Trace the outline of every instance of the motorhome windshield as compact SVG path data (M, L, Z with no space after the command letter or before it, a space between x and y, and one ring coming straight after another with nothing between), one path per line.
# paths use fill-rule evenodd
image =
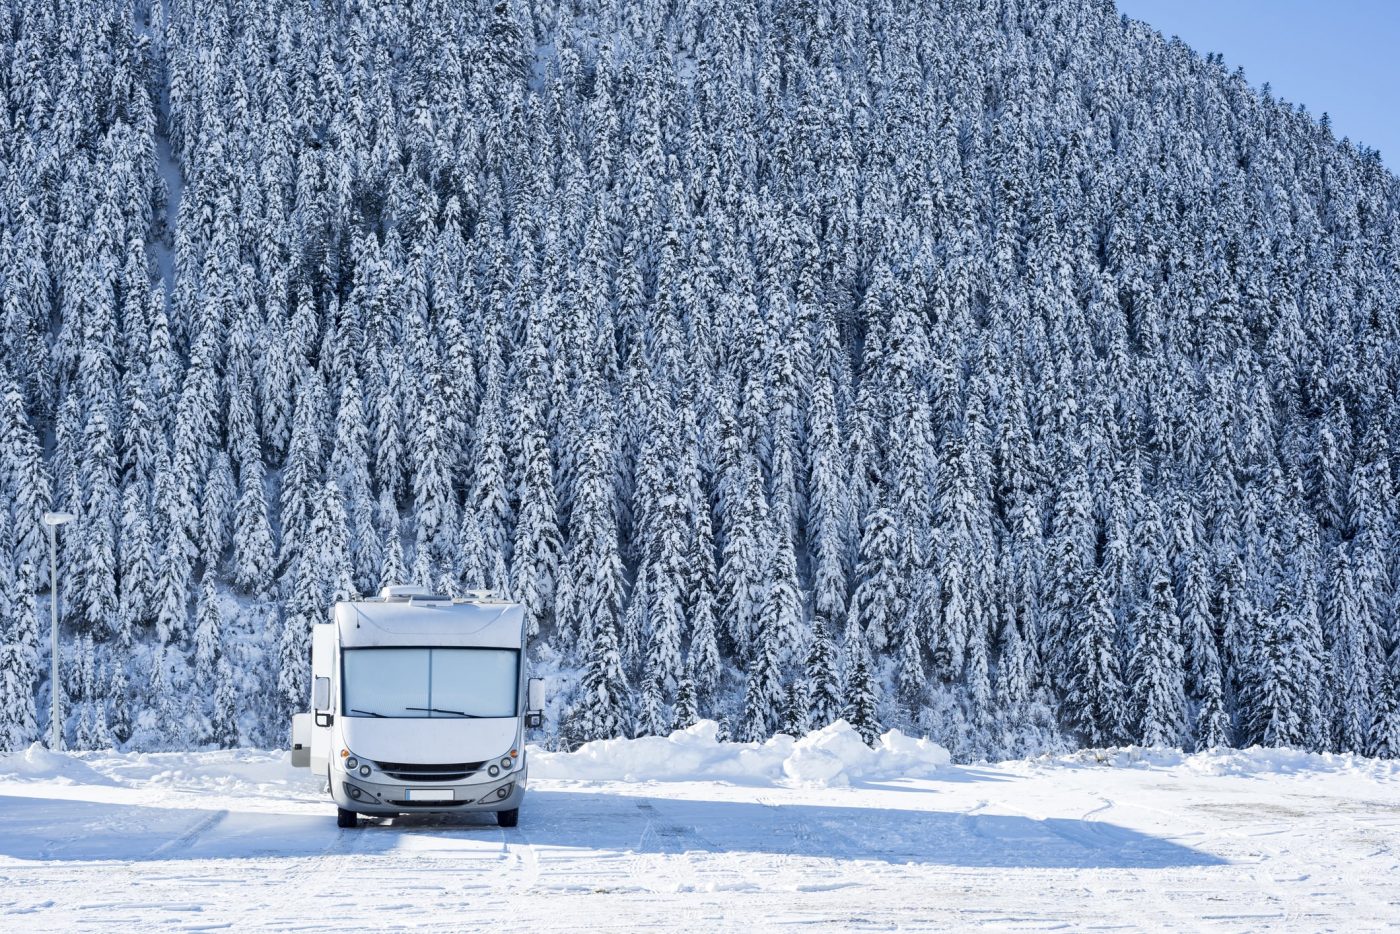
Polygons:
M519 651L514 649L482 648L393 647L344 649L342 656L343 714L354 717L429 718L501 718L517 716L519 685Z

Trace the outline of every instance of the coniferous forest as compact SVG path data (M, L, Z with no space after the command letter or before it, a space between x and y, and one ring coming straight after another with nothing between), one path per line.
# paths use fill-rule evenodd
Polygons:
M712 717L734 739L803 732L844 716L868 737L893 726L931 736L965 759L1127 743L1197 748L1256 744L1400 754L1400 564L1395 496L1400 454L1400 186L1373 151L1359 150L1316 116L1096 0L0 0L0 749L38 740L48 721L48 508L78 514L59 534L66 742L75 748L285 744L289 714L306 706L309 632L335 599L408 580L449 594L489 587L526 602L535 671L549 674L553 699L542 742L657 733Z

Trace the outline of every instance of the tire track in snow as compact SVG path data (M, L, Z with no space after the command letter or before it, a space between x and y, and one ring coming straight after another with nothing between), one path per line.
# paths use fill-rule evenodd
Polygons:
M226 808L210 813L198 821L184 833L178 837L165 841L150 851L147 858L158 858L168 853L175 852L192 844L222 822L230 814Z
M521 880L506 880L510 888L532 889L538 887L541 876L541 867L539 855L534 844L523 830L518 826L514 828L498 827L501 837L502 855L524 874Z
M363 836L368 828L353 828L336 828L324 846L313 855L280 861L285 868L278 879L272 881L274 896L269 903L258 908L258 917L269 919L278 928L286 930L332 927L334 923L323 919L330 918L315 902L328 896L328 883L341 875L332 866L356 855L363 845ZM357 877L359 867L349 866L350 878ZM332 819L327 815L327 824Z
M761 794L756 797L757 802L774 815L797 846L788 848L786 853L778 855L779 865L789 866L799 857L803 862L796 875L808 876L813 865L822 867L822 881L799 883L794 886L800 891L821 891L870 884L881 875L871 869L869 847L858 848L850 837L828 823L823 824L819 846L815 845L818 838L802 811L802 805L787 805L774 799L771 795Z
M999 803L999 809L1017 814L1033 822L1046 832L1089 853L1121 857L1125 848L1140 846L1141 835L1129 829L1103 823L1099 816L1117 807L1114 801L1102 795L1094 794L1099 803L1082 814L1078 819L1046 818L1030 811ZM1160 867L1124 865L1119 867L1129 873L1132 880L1139 887L1127 894L1143 897L1153 905L1159 919L1171 919L1170 929L1191 931L1199 928L1199 920L1184 915L1151 874L1161 871ZM974 813L989 805L984 799L961 816L970 821L973 832L983 838L1003 843L980 829Z
M699 868L692 854L695 851L714 851L714 845L700 836L695 827L675 822L658 825L659 812L653 799L645 798L633 802L644 821L636 846L632 862L634 878L646 878L652 867L652 862L641 858L652 854L660 856L659 867L671 881L670 890L679 892L694 888Z

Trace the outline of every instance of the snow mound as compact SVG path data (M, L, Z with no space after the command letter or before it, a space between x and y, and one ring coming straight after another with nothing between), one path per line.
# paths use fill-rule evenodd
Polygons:
M48 781L73 785L99 785L116 786L122 783L95 770L81 760L69 754L52 752L36 742L24 750L0 755L0 778L28 781Z
M1074 767L1100 767L1154 769L1174 769L1205 776L1254 776L1300 774L1363 774L1379 781L1400 780L1400 761L1371 758L1350 753L1314 752L1290 748L1269 748L1257 746L1242 749L1220 748L1194 753L1159 747L1126 746L1110 748L1081 750L1064 756L1052 757L1039 761Z
M909 737L895 730L884 734L875 748L867 747L855 730L842 719L799 740L780 733L762 743L720 742L715 721L703 721L667 736L594 741L568 753L531 750L532 774L542 778L565 780L643 781L722 780L746 784L784 784L827 787L849 785L852 780L874 780L925 775L950 763L948 750L928 740Z
M291 767L289 754L280 750L235 749L176 753L100 754L94 765L101 770L115 775L129 783L154 784L177 789L217 790L226 794L281 795L288 790L316 782L307 771Z

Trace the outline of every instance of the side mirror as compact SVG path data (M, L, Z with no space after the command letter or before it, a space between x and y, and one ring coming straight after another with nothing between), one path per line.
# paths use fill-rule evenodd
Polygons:
M313 709L318 713L330 710L330 679L326 677L315 677L313 684Z
M540 678L530 678L527 683L527 707L525 719L526 727L537 728L543 725L543 711L545 700L544 681Z

